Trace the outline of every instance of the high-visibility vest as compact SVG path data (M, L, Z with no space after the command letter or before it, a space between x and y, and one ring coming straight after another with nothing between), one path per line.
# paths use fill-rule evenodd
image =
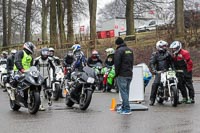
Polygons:
M32 66L31 65L32 57L29 55L24 51L23 50L23 54L22 63L23 69L27 70L28 69ZM17 71L18 69L15 64L14 66L14 71Z

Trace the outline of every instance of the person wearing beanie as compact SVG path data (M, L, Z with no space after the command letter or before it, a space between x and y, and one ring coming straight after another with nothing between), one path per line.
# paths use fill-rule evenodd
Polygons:
M134 58L133 51L129 48L127 46L124 42L124 40L120 37L118 37L115 42L115 43L117 46L117 48L114 57L114 63L116 76L117 84L118 87L122 98L122 105L121 107L117 109L117 112L121 114L131 114L131 112L129 102L129 92L130 86L129 88L132 78L132 73Z
M120 45L124 43L124 40L120 37L118 37L115 42L117 44L115 45Z

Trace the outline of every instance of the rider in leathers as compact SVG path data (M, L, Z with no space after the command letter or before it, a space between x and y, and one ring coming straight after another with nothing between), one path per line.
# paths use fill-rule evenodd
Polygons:
M50 71L50 68L54 69L53 70L53 75L55 75L55 68L54 64L53 64L51 59L48 58L49 54L49 49L47 48L43 48L40 53L41 53L41 56L40 56L35 59L34 66L37 66L41 74L44 78L49 77L46 80L45 85L44 83L45 89L49 89L47 88L51 87ZM44 96L42 92L40 93L41 101L40 110L42 111L46 109L43 106L43 102Z
M195 93L194 88L192 82L192 71L193 63L190 57L189 51L182 49L182 44L178 41L174 41L170 46L171 50L172 48L173 55L174 67L178 70L183 70L184 73L177 73L178 81L178 87L180 90L182 94L183 99L182 102L190 104L191 103L195 103L194 98ZM186 87L187 87L189 93L189 97L191 98L187 98L187 92Z
M157 51L153 53L152 54L151 58L150 59L150 67L152 71L155 75L155 79L152 85L151 93L150 98L150 104L148 105L152 106L154 105L156 97L157 90L160 82L160 74L157 73L157 71L160 71L167 70L171 67L173 67L172 61L172 57L169 52L168 50L167 52L167 47L168 43L162 40L161 40L156 43L156 47Z

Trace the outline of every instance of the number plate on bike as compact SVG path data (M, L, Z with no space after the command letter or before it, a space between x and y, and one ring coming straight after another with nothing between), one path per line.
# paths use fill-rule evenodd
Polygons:
M167 80L169 78L176 77L176 75L175 71L168 71L167 74Z

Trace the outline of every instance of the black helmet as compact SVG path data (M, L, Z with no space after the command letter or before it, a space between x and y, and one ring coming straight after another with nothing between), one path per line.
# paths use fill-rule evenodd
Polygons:
M49 54L49 49L47 48L42 48L40 52L41 56L42 59L45 60L48 58Z
M67 54L68 57L73 57L73 51L68 51Z
M34 52L35 47L36 48L34 44L31 42L25 42L23 46L24 50L27 52L29 53L27 54L33 54Z

